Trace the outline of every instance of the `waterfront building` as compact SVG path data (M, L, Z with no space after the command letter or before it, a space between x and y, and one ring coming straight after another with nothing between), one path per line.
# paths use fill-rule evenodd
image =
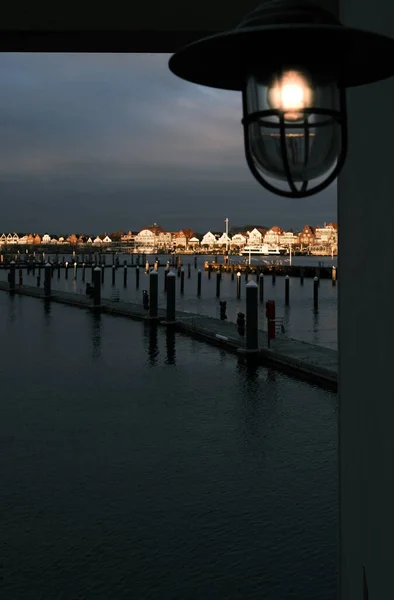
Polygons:
M155 222L152 226L146 227L140 230L138 234L134 238L136 248L142 250L149 252L149 251L153 252L157 249L162 249L164 250L170 248L173 241L171 232L166 232L160 225L159 227Z
M22 236L20 236L18 241L19 245L26 245L27 243L28 236L26 234Z
M268 230L264 236L263 241L265 244L272 245L280 245L282 237L282 236L284 232L281 228L277 226L273 226Z
M284 231L280 236L280 240L279 245L281 246L294 248L294 247L298 246L299 242L299 236L293 232L291 231L286 232Z
M248 245L253 246L260 246L263 242L263 238L264 236L262 232L259 228L255 228L250 231L250 233L248 230L247 235L247 241Z
M49 234L44 234L43 238L42 239L42 243L45 244L49 244L51 240L51 239Z
M209 230L202 238L201 243L201 247L204 247L212 250L216 245L219 236L217 236Z
M103 238L102 242L103 240L103 243L112 243L112 242L111 238L107 235Z
M180 231L173 234L172 241L175 245L176 247L180 247L187 248L189 241L192 237L194 232L190 229L181 229Z
M305 225L303 229L299 234L299 244L301 247L306 246L304 247L310 248L314 245L315 241L314 227L313 227L309 225Z
M247 237L246 232L244 233L239 233L241 232L234 234L231 239L230 248L233 249L242 249L247 243Z
M73 234L67 237L67 242L72 245L76 245L77 241L77 238L75 234Z
M34 235L33 244L38 245L42 244L41 243L41 239L40 235L36 234Z
M125 233L121 235L121 240L119 241L126 243L131 243L135 241L135 238L137 234L138 236L138 232L134 232L130 230L128 233Z
M93 244L99 245L102 244L102 241L100 237L98 236L94 239Z
M324 224L324 227L315 227L315 245L332 245L337 244L338 238L337 227L337 223L331 223L327 224Z
M194 236L189 240L189 246L192 248L197 248L199 246L200 242L198 238Z
M221 247L226 247L230 246L231 242L231 239L229 235L228 235L224 232L219 238L216 243L218 247L223 248Z

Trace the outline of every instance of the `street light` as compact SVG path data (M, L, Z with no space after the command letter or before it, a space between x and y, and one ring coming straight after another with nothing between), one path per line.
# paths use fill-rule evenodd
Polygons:
M344 26L333 15L308 0L268 0L244 17L237 28L189 44L170 58L169 67L174 74L190 82L215 88L242 92L244 141L247 164L257 181L271 192L281 196L299 198L313 195L327 187L337 176L345 163L347 147L346 88L372 83L394 75L394 62L389 57L394 55L394 40L381 35Z

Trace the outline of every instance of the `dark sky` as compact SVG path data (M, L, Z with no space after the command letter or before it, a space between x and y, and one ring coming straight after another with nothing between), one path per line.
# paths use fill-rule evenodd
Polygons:
M307 199L293 200L277 197L264 190L254 179L247 166L244 155L241 122L241 94L198 87L172 75L167 66L170 55L136 54L132 55L78 54L0 54L0 165L1 231L66 233L85 231L93 233L123 229L137 229L155 222L170 230L189 227L196 231L223 230L225 217L229 218L230 226L254 223L269 226L276 224L288 228L336 220L336 184L320 194Z

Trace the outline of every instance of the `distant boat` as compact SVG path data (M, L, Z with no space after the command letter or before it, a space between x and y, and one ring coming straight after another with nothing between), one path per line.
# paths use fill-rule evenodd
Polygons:
M245 246L239 255L258 255L262 256L277 255L283 254L278 246L274 247L267 244L263 244L259 246L258 245L254 246Z

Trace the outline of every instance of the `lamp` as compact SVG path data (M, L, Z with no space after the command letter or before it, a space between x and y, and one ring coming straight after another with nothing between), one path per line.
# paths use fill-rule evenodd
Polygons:
M332 14L307 0L268 0L244 17L237 28L189 44L170 58L169 69L182 79L205 86L242 92L244 143L247 164L257 181L271 192L281 196L299 198L313 195L327 187L337 176L345 163L347 151L346 88L375 82L394 75L394 62L388 59L394 55L394 40L378 34L343 26Z

